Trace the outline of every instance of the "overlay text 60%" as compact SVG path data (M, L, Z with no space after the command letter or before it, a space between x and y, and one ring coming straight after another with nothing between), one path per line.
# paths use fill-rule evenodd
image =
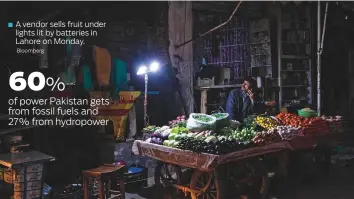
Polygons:
M40 91L46 86L47 86L51 87L51 91L53 91L56 89L62 92L65 88L65 84L62 82L60 82L60 77L55 80L51 77L45 78L45 76L40 72L34 72L30 73L27 79L23 78L24 74L24 72L18 71L20 72L15 72L10 76L9 81L9 86L15 91L23 91L27 86L33 91ZM35 80L38 79L37 83Z

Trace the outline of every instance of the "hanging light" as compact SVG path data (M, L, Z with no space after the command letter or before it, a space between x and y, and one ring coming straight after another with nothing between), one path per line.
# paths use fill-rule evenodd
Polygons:
M347 20L348 19L348 15L346 13L345 19Z

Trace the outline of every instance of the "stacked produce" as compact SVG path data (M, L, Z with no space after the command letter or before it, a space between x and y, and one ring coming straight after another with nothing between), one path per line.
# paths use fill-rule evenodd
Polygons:
M152 133L156 131L156 130L160 128L156 126L150 126L152 125L148 126L144 128L143 127L142 133Z
M306 118L290 113L281 113L277 115L275 119L271 117L253 115L246 118L242 124L235 121L228 121L228 114L220 113L211 115L192 113L186 121L185 116L179 116L174 120L169 122L169 126L164 126L160 128L155 126L151 126L144 128L143 132L150 133L151 136L146 142L184 150L187 150L199 153L207 153L220 155L252 147L256 145L260 146L273 143L282 140L289 140L296 136L304 134L312 134L318 132L328 132L328 123L332 123L341 121L339 117L321 117ZM281 121L282 125L278 126ZM266 129L263 131L258 129Z
M254 127L256 126L255 119L257 116L255 115L252 115L248 116L248 117L244 119L243 124L247 127Z
M301 133L302 131L300 127L284 126L278 126L275 128L278 133L283 140L289 140L294 137L301 135L303 133Z
M279 113L276 117L285 125L304 128L303 129L303 133L305 134L316 133L325 133L329 131L328 126L326 121L319 117L307 118L302 117L294 114L288 113Z
M303 135L312 134L323 133L327 133L329 132L329 128L327 123L328 122L319 117L314 117L316 118L310 118L312 119L308 120L308 123L304 129L303 133L305 134Z
M305 127L306 123L306 120L305 122L304 118L292 113L280 113L275 117L279 120L285 125L299 127Z
M269 117L257 116L255 119L255 123L263 128L267 130L274 128L278 125L277 121Z
M183 115L184 116L179 116L175 119L177 120L173 120L169 122L170 129L171 128L172 128L176 126L182 127L186 127L187 123L185 116Z
M342 117L343 116L333 116L335 117L329 116L322 116L321 118L326 121L327 121L329 129L332 132L339 132L343 131L345 127L344 128L345 123Z
M168 139L163 142L163 145L166 146L177 148L184 150L188 150L193 151L199 153L221 154L225 154L252 146L252 138L258 133L252 129L245 128L241 130L235 130L227 127L220 130L220 132L217 136L213 130L208 130L197 132L192 133L187 131L173 131L176 127L172 129Z
M281 138L279 134L278 133L276 128L274 128L267 131L264 131L257 133L255 137L253 138L253 142L258 145L265 145L273 143L281 140Z
M251 128L243 128L242 130L236 129L230 137L238 141L239 142L249 143L253 141L251 140L256 136L257 132L255 129Z
M150 135L152 136L145 141L150 143L162 145L164 141L168 139L170 132L171 134L171 130L168 126L164 126L158 129L153 133Z

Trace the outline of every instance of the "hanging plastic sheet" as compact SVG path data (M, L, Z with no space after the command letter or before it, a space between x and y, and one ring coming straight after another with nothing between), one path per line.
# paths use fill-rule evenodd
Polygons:
M109 85L111 69L111 56L108 50L107 49L96 46L94 46L94 58L95 62L96 78L97 82L99 86L104 86Z
M110 76L110 81L112 88L112 98L115 99L119 98L119 97L118 93L122 90L127 90L127 68L127 64L121 60L117 58L115 58L113 59L113 63L112 70Z

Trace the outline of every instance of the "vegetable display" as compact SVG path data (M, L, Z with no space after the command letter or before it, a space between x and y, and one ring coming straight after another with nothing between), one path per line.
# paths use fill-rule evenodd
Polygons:
M154 126L149 126L143 129L144 132L151 132L151 136L146 142L184 150L188 150L198 153L207 153L219 155L245 149L250 147L266 145L283 140L290 140L296 136L309 134L320 131L323 132L328 131L328 125L329 121L342 121L339 117L332 118L324 117L305 118L291 113L280 113L275 117L282 123L281 126L276 119L264 116L250 116L244 120L243 124L232 121L228 121L228 125L214 129L214 125L218 119L225 119L229 115L221 113L213 114L213 116L202 114L192 113L186 122L185 116L180 116L175 120L169 122L169 126L158 127ZM263 131L259 131L257 127L262 127ZM233 126L233 123L238 124Z
M262 127L263 128L268 130L274 128L278 125L276 120L273 119L269 117L257 116L255 119L255 123Z
M168 126L164 126L158 129L153 133L152 133L150 138L145 141L148 142L156 144L162 145L165 140L167 140L171 132L171 130Z
M283 140L290 140L292 138L301 134L301 129L300 127L284 126L279 126L277 127L276 128L276 129L278 133Z
M263 145L270 144L274 142L282 140L278 133L277 131L278 130L274 128L267 131L263 131L258 133L257 134L253 139L253 142L258 145Z
M177 127L186 127L187 123L186 118L183 114L183 116L179 116L174 120L170 121L169 124L170 128Z
M255 121L256 116L255 115L252 115L248 116L248 117L244 119L243 124L247 127L255 127L256 124Z
M153 126L148 126L144 128L143 127L142 133L152 133L154 132L159 128L161 127Z

